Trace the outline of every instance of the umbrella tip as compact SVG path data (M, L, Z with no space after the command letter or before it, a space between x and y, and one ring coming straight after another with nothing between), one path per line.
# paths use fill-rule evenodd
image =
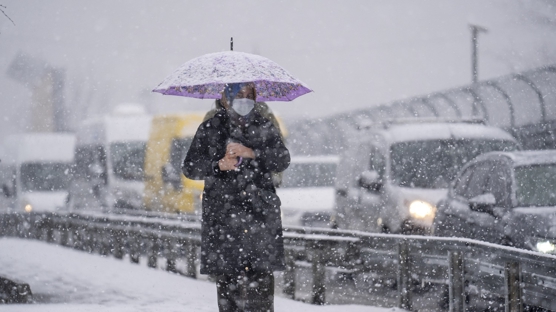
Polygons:
M230 42L230 50L233 51L233 37L231 37Z

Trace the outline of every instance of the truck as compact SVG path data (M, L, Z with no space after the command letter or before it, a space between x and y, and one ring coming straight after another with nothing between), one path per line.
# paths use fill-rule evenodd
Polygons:
M142 199L144 187L144 175L143 171L146 147L152 117L146 113L142 106L132 104L124 104L116 106L111 114L85 120L81 124L76 134L75 161L75 168L72 183L70 189L70 199L68 205L70 210L93 210L138 209L142 208Z
M187 152L198 127L203 122L204 113L177 113L173 114L156 115L153 119L147 147L145 162L145 169L146 185L143 200L144 206L147 210L156 211L194 214L200 212L204 182L187 179L182 173L181 166Z

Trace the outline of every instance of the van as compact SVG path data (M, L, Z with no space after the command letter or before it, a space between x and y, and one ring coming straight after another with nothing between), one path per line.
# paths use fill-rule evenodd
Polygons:
M29 134L11 135L6 138L4 146L5 154L0 161L0 181L2 193L2 204L8 207L8 210L32 212L41 211L53 211L64 207L68 196L68 189L71 179L71 168L74 154L75 138L73 134L55 133L27 133Z
M154 116L147 145L145 160L145 172L146 182L143 200L144 207L148 210L184 213L195 213L201 211L201 198L205 182L197 180L191 180L183 176L181 169L182 163L184 159L199 125L203 122L204 113L184 113L182 114L170 114Z
M144 188L144 175L143 170L147 141L152 117L146 114L142 107L132 104L124 104L116 107L111 115L88 119L82 122L76 134L75 162L74 179L70 188L70 195L69 206L70 210L77 209L109 209L117 208L138 209L142 207L142 196Z
M464 164L480 154L492 151L511 151L519 148L517 141L508 133L498 128L488 126L478 120L467 120L451 121L439 119L415 119L401 119L363 127L359 131L359 135L353 137L341 157L336 184L336 208L335 223L339 228L378 232L387 232L407 234L426 234L430 232L438 201L446 195L449 184Z

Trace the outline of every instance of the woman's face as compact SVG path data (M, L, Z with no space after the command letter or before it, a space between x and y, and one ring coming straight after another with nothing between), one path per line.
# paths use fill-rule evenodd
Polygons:
M235 99L247 98L253 100L255 100L255 90L253 86L249 85L242 87L235 97ZM221 103L223 107L227 110L231 109L231 103L228 103L226 97L223 95L221 99Z

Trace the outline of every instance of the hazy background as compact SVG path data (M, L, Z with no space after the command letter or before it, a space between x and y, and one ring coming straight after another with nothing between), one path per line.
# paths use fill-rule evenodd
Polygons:
M467 84L471 81L471 51L469 22L486 27L489 32L479 36L479 78L483 79L556 63L556 12L553 0L501 0L495 1L473 0L439 0L417 1L408 0L358 1L196 1L96 0L84 1L62 0L0 0L4 10L15 23L0 14L0 141L7 134L24 131L30 127L29 110L32 101L30 87L7 76L7 69L18 53L24 53L65 71L64 104L70 113L68 123L69 129L75 129L83 118L108 112L120 102L141 102L150 113L210 109L211 101L159 95L149 92L178 66L192 58L207 53L228 50L230 37L234 36L234 50L259 54L274 60L315 91L292 102L274 102L270 106L286 120L311 116L328 116L335 113Z

